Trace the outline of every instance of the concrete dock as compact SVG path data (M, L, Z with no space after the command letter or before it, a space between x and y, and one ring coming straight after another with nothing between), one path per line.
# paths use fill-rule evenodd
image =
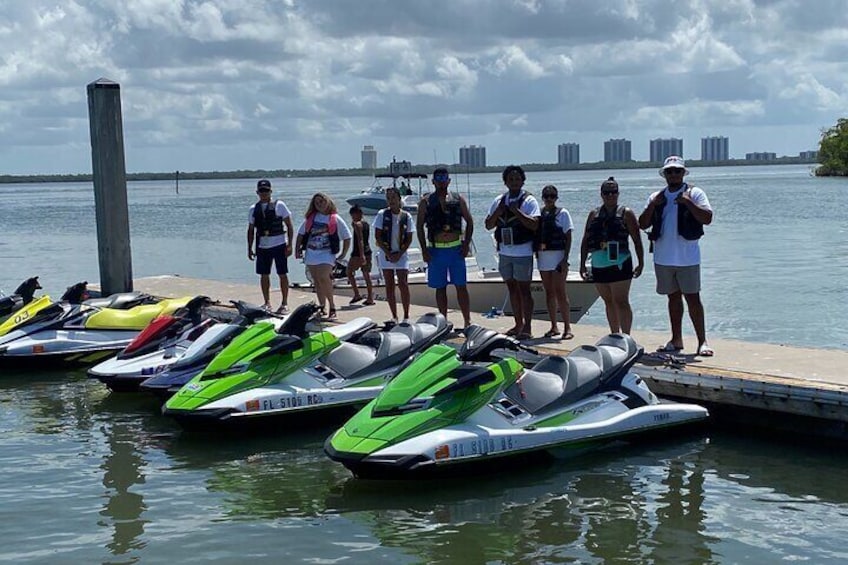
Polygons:
M634 370L648 381L653 391L663 397L692 401L707 406L717 424L749 424L767 432L785 432L848 441L848 351L806 348L722 339L710 335L710 344L717 352L712 358L694 356L697 340L692 333L683 337L687 349L673 356L652 354L644 356ZM164 297L205 295L226 305L235 298L259 305L263 302L258 285L234 284L175 276L158 276L135 279L133 289ZM578 324L572 324L574 340L560 341L539 337L523 342L546 353L565 354L577 345L594 343L608 331L606 327ZM381 323L391 318L387 302L378 300L374 306L348 306L348 297L335 297L340 323L363 315ZM668 333L634 330L633 336L649 353L668 340ZM512 317L485 318L481 313L472 312L472 323L502 331L512 328ZM289 292L289 306L293 308L303 303L315 300L315 295L302 288L292 288ZM533 320L533 336L542 336L549 327L549 321ZM431 308L411 305L411 319L435 309L435 297ZM462 325L460 312L450 311L448 319L456 325ZM279 305L279 289L272 291L272 304Z

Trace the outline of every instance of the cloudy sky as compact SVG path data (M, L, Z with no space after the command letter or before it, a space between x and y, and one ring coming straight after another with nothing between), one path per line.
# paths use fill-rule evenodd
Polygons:
M727 135L732 158L756 150L788 155L816 148L821 130L835 123L848 109L848 19L845 0L81 0L0 0L0 174L91 172L86 85L104 76L121 84L127 171L209 170L359 167L362 145L376 145L381 166L394 156L417 163L456 162L460 145L486 145L489 164L554 162L558 142L579 142L583 161L601 160L603 141L617 136L632 139L634 159L647 159L650 138L683 137L685 156L699 158L701 136Z

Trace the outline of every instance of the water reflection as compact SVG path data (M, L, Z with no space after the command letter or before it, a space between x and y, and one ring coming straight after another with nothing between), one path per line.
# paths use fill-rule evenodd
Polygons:
M495 477L416 483L372 483L348 479L335 490L328 506L368 524L383 545L412 550L422 560L431 563L476 562L498 560L510 562L617 561L711 562L715 560L710 547L715 540L704 532L702 503L704 499L703 469L697 469L696 456L707 444L702 439L645 451L644 446L624 447L609 453L589 455L571 463L557 462L545 469Z
M100 513L104 518L98 525L113 529L111 540L106 546L114 556L122 556L133 550L143 549L146 544L141 538L147 521L142 517L147 508L142 495L130 490L134 486L144 484L145 478L143 473L144 453L136 447L137 431L132 426L119 423L105 427L104 432L109 448L109 452L102 462L103 477L102 482L106 490L106 502ZM140 558L137 557L127 562L134 562Z

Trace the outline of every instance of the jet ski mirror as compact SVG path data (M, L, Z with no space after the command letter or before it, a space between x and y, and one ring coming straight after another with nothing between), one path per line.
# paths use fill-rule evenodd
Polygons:
M536 350L522 345L516 339L478 325L472 325L465 329L466 340L459 350L459 358L464 362L485 361L491 360L491 353L496 349L506 349L514 351L523 350L531 353L538 354Z
M472 386L478 386L495 380L495 375L491 369L487 367L467 366L463 366L454 370L455 382L436 392L434 396L438 396L451 393L464 388L468 388Z
M88 281L81 281L67 288L64 294L62 295L61 300L74 304L80 304L90 297L87 287Z
M303 338L307 335L306 326L307 323L319 309L318 305L314 302L310 302L297 307L286 319L276 332L281 335L296 336L299 338Z
M37 276L35 277L31 277L22 282L15 291L14 294L19 295L22 300L22 304L25 305L32 301L36 290L42 289Z

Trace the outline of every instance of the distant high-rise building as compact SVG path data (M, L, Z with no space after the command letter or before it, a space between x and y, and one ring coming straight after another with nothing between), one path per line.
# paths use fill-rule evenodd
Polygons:
M799 153L799 158L805 160L813 160L813 161L818 159L818 151L812 150L810 151L803 151Z
M776 153L772 152L754 152L750 153L746 153L745 159L749 161L767 161L776 160Z
M627 139L611 139L604 142L604 162L627 162L632 161L631 152L631 141Z
M558 165L572 165L580 163L580 146L576 143L563 143L558 146Z
M725 161L729 160L729 138L722 136L714 136L710 137L701 138L701 161Z
M460 148L460 156L459 165L466 166L472 168L482 168L486 167L486 148L483 146L469 145Z
M683 139L671 138L663 139L659 138L650 140L650 148L649 153L651 162L662 162L668 157L674 155L683 157Z
M365 145L361 153L361 168L373 170L377 168L377 152L373 145Z

